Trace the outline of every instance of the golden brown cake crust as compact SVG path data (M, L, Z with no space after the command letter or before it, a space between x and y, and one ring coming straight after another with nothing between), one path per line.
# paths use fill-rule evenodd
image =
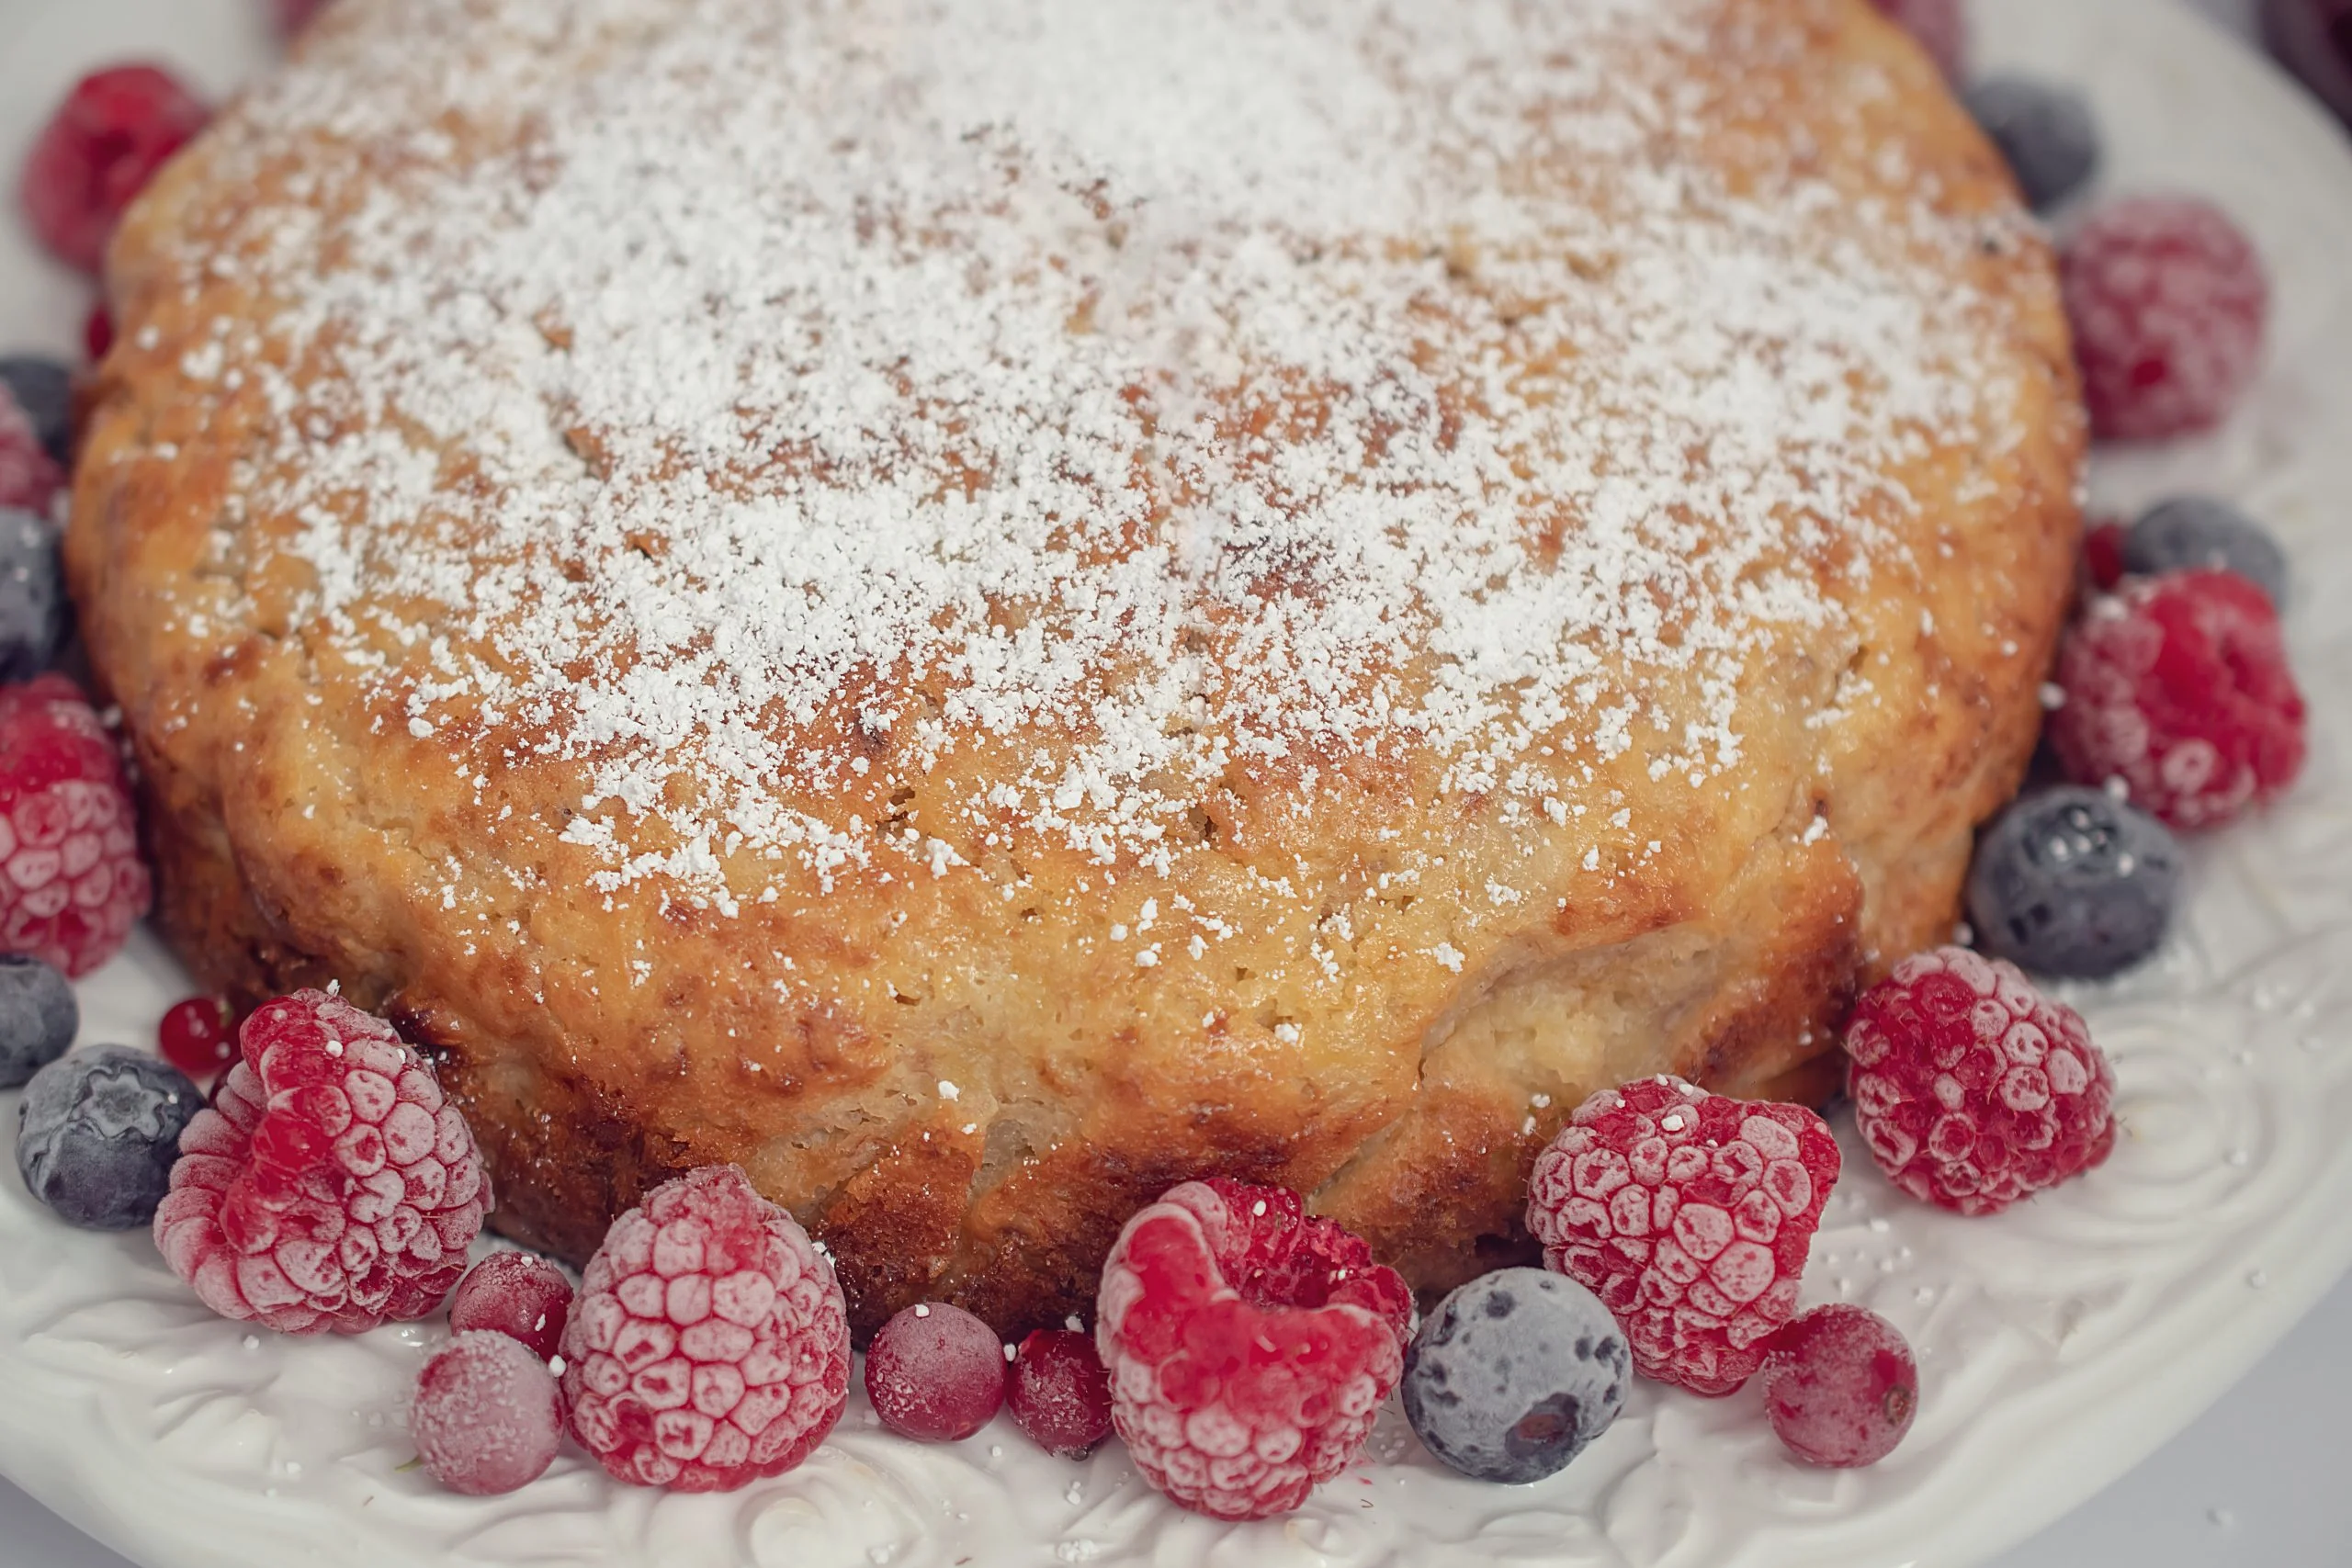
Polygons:
M1521 1254L1521 1186L1540 1145L1593 1089L1664 1069L1734 1092L1822 1093L1838 1014L1865 976L1949 930L1974 827L2016 787L2072 572L2082 427L2050 262L1995 159L1918 54L1859 0L1590 0L1528 15L1480 0L1389 6L1444 45L1363 33L1362 70L1299 104L1281 49L1330 50L1329 8L1197 6L1196 30L1134 46L1169 73L1226 56L1224 119L1296 132L1330 167L1294 166L1206 121L1162 138L1119 120L989 119L956 73L1020 73L1006 18L1067 22L1057 0L817 7L737 0L358 0L330 14L288 74L229 112L134 209L109 268L118 321L76 481L68 563L93 660L138 749L168 932L202 980L249 997L331 979L435 1050L494 1168L503 1229L578 1261L646 1188L695 1164L734 1160L832 1247L861 1332L915 1298L962 1301L1008 1331L1089 1310L1098 1261L1131 1209L1176 1179L1217 1173L1295 1186L1426 1289ZM942 126L930 186L862 196L821 85L970 23L982 61L890 56L876 137ZM790 198L713 217L692 197L753 177L760 136L820 138L845 170L775 175ZM576 165L597 139L644 133L660 181ZM803 84L807 103L756 98L761 71ZM1017 334L1004 357L957 358L993 330ZM909 24L844 39L835 15Z

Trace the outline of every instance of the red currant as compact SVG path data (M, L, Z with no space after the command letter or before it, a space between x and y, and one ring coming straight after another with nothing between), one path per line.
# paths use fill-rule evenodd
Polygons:
M237 1055L231 1008L219 998L191 997L173 1006L164 1016L159 1026L159 1047L164 1059L194 1078L201 1079L225 1068Z
M883 1425L899 1435L922 1440L957 1440L975 1434L993 1417L1003 1403L1006 1379L1002 1347L993 1330L967 1311L943 1303L922 1303L898 1313L877 1332L867 1352L864 1379L869 1398Z
M1908 1344L1888 1321L1860 1306L1831 1303L1795 1317L1773 1340L1758 1377L1771 1428L1792 1453L1809 1463L1834 1469L1871 1465L1893 1450L1908 1430L1917 1408L1918 1382L1916 1362Z
M1110 1435L1113 1427L1109 1377L1091 1335L1072 1330L1038 1330L1023 1339L1008 1375L1006 1401L1016 1425L1043 1449L1065 1459L1084 1459Z

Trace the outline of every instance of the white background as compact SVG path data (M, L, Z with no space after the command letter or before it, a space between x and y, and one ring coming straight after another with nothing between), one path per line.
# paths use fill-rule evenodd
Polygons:
M2066 1518L2004 1558L1994 1568L2352 1568L2352 1438L2346 1433L2346 1413L2352 1410L2352 1279L2340 1284L2261 1365L2205 1416L2130 1474ZM130 1568L129 1563L62 1521L13 1485L0 1478L0 1568ZM2246 31L2253 0L2193 0ZM40 106L0 103L0 122L29 124Z

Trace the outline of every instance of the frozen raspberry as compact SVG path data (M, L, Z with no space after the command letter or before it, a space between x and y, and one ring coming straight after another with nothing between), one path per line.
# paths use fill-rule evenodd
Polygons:
M2048 721L2048 738L2070 779L2095 786L2120 780L2132 804L2178 830L2214 827L2283 792L2299 773L2305 757L2305 706L2288 663L2276 613L2259 587L2233 572L2197 570L2125 583L2118 595L2096 599L2063 643L2055 676L2064 699Z
M1033 1331L1021 1342L1007 1376L1006 1404L1020 1429L1047 1451L1064 1459L1083 1460L1112 1434L1112 1406L1108 1375L1091 1337L1075 1329Z
M414 1321L437 1310L464 1271L468 1249L481 1231L490 1195L473 1137L422 1057L388 1025L333 994L306 990L266 1004L244 1021L240 1058L183 1136L169 1193L155 1215L155 1238L166 1262L221 1315L290 1333L364 1331L388 1320Z
M1960 82L1965 75L1968 33L1963 0L1873 0L1879 10L1910 34L1951 82Z
M805 1459L835 1424L846 1402L851 1359L845 1302L831 1265L792 1217L760 1195L739 1168L703 1167L660 1187L615 1224L588 1268L560 1347L573 1434L612 1475L624 1482L689 1491L727 1491L790 1470Z
M54 500L63 483L63 474L44 446L39 430L7 387L0 385L0 507L28 513L42 519L50 518Z
M2112 1148L2113 1074L2076 1013L2041 996L2015 965L1950 947L1908 957L1858 1001L1844 1038L1858 1128L1880 1166L1905 1192L1966 1214L1987 1214L2102 1163Z
M1874 1464L1895 1448L1909 1428L1917 1406L1918 1381L1914 1355L1901 1334L1880 1315L1855 1305L1829 1304L1803 1313L1774 1339L1759 1378L1769 1420L1776 1435L1793 1454L1810 1463L1837 1469Z
M87 272L98 271L107 242L123 212L165 161L201 129L209 116L206 107L170 74L153 65L134 64L103 69L78 81L36 141L22 171L21 203L37 236L61 259Z
M461 1331L423 1367L410 1411L410 1432L424 1469L447 1487L464 1495L487 1495L513 1492L544 1473L558 1451L564 1425L558 1384L542 1359L507 1334Z
M1712 1397L1735 1392L1758 1369L1769 1338L1792 1317L1811 1238L1841 1166L1837 1143L1819 1116L1802 1107L1720 1097L1663 1074L1596 1094L1585 1101L1538 1159L1531 1181L1527 1224L1544 1248L1545 1263L1595 1292L1624 1328L1636 1371Z
M150 874L137 853L134 808L116 746L74 683L62 675L45 674L20 685L0 687L0 952L29 953L77 978L116 954L152 900Z
M865 1354L865 1385L874 1410L886 1427L907 1438L927 1441L955 1441L971 1436L991 1420L1003 1402L1007 1371L1002 1345L987 1325L967 1311L944 1303L920 1303L899 1312L876 1333Z
M227 1004L219 998L191 996L166 1010L158 1026L159 1049L164 1058L196 1078L206 1078L224 1069L236 1058L237 1051L232 1015Z
M2062 287L2095 434L2106 440L2159 440L2210 428L2225 417L2257 372L2268 306L2268 281L2255 249L2226 216L2204 201L2179 197L2137 197L2111 203L2092 214L2080 227L2061 257Z
M567 1321L574 1292L562 1271L548 1260L530 1253L500 1250L475 1266L458 1286L448 1306L451 1328L461 1333L481 1330L502 1333L524 1344L543 1360L556 1356Z
M1401 1276L1374 1261L1364 1242L1328 1220L1307 1218L1295 1192L1219 1179L1177 1186L1129 1219L1102 1269L1096 1341L1111 1380L1114 1426L1146 1479L1182 1506L1222 1519L1264 1517L1295 1508L1313 1486L1337 1474L1363 1448L1379 1407L1400 1378L1412 1301Z

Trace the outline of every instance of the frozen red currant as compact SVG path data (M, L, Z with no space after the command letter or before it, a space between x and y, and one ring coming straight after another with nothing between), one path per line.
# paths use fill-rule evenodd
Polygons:
M545 1472L560 1447L564 1423L558 1384L543 1361L515 1340L498 1332L460 1333L423 1368L410 1414L411 1435L425 1470L447 1487L472 1496L513 1492Z
M957 1440L976 1433L993 1417L1004 1401L1006 1381L1002 1345L992 1329L967 1311L943 1303L921 1303L896 1314L876 1334L866 1354L865 1380L869 1399L884 1425L899 1435L922 1440Z
M223 1070L237 1055L237 1047L232 1010L222 999L211 997L190 997L173 1006L164 1016L158 1029L160 1055L192 1077L200 1079Z
M530 1252L499 1251L474 1266L457 1287L449 1304L450 1326L460 1333L481 1330L502 1333L527 1346L543 1359L553 1358L560 1342L573 1296L571 1284L553 1263Z
M1085 1459L1112 1431L1112 1400L1107 1372L1091 1336L1076 1330L1038 1330L1023 1339L1008 1373L1006 1403L1017 1426L1043 1449L1062 1458Z
M1904 1337L1883 1318L1860 1306L1831 1303L1796 1316L1772 1341L1758 1377L1771 1428L1792 1453L1811 1464L1850 1469L1874 1463L1894 1450L1909 1428L1918 1404L1918 1381L1915 1358Z

